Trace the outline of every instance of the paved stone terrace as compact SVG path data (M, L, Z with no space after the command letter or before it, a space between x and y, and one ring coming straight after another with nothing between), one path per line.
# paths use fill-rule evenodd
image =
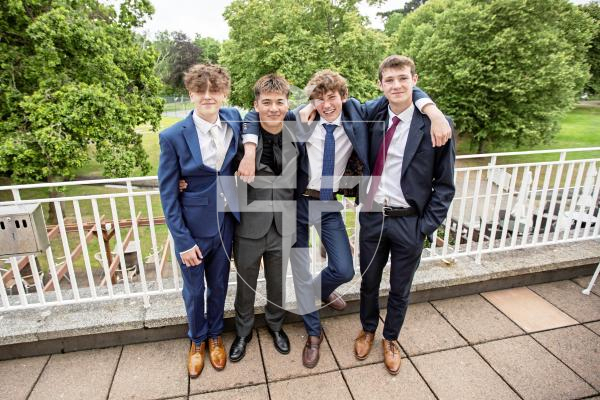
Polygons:
M246 356L239 364L229 363L224 371L217 372L207 363L200 378L191 380L187 377L186 365L187 339L181 339L13 360L0 362L0 399L249 399L395 399L565 399L600 398L600 286L595 286L593 295L585 296L581 292L591 277L569 280L410 305L400 340L404 358L400 374L394 377L384 370L380 325L374 349L366 361L356 361L352 353L353 340L360 327L357 313L323 320L327 340L322 345L321 361L314 370L305 369L301 363L301 351L305 338L302 324L288 324L285 329L291 339L292 353L286 356L277 353L266 330L259 328L248 348ZM227 350L233 339L233 332L225 335Z

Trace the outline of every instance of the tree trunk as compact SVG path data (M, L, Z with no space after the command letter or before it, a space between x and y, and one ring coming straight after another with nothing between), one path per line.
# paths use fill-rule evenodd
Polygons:
M53 225L58 224L58 220L55 208L53 203L48 203L49 206L48 211L48 216L47 220L48 224ZM58 198L62 197L62 193L55 188L51 187L52 188L48 188L48 198ZM50 183L55 182L52 177L48 177L46 182ZM63 211L63 206L60 202L61 211Z
M479 142L478 140L478 154L483 154L484 152L484 147L485 143L484 140L480 140Z

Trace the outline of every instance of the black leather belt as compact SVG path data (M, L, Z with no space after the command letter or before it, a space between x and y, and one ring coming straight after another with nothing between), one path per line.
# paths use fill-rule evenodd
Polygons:
M310 189L307 188L303 194L303 196L309 197L311 198L320 200L320 193L318 190ZM334 192L333 194L333 198L335 201L337 193L338 192Z
M372 211L381 212L384 216L389 217L405 217L418 215L417 210L413 207L398 207L386 206L373 202Z

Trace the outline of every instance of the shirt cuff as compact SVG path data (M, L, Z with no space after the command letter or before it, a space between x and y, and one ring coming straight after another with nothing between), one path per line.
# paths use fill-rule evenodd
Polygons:
M256 146L258 142L258 136L253 134L243 134L242 137L243 144L250 143L254 143Z
M199 248L197 247L199 246L195 245L193 247L185 251L181 252L180 253L180 257L185 253L190 251L191 250L195 248Z
M436 104L429 98L422 98L415 101L415 105L421 113L423 113L423 109L426 105L431 104Z

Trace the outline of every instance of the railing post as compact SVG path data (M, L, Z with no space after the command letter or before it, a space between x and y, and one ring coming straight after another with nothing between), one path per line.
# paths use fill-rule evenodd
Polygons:
M497 156L492 156L489 164L488 165L487 184L485 196L484 200L483 213L481 219L480 229L476 257L476 264L479 265L481 264L481 260L483 247L483 243L486 231L489 205L493 180L492 177L495 172L495 168L497 160ZM489 240L493 240L491 237Z

